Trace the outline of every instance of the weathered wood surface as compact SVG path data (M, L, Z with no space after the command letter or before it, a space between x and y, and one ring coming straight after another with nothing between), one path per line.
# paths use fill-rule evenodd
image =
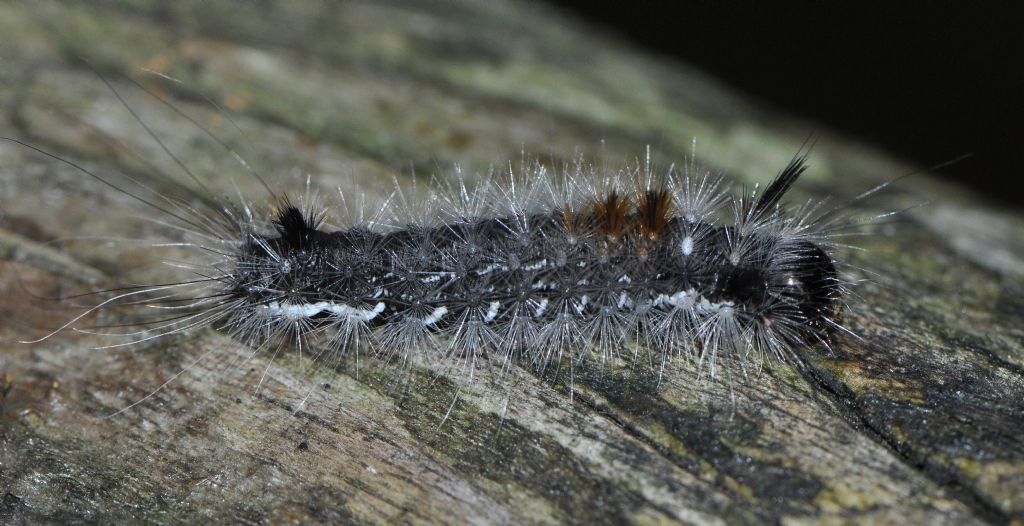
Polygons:
M90 350L100 339L60 337L35 345L15 344L35 326L55 326L76 311L28 298L20 286L47 295L115 283L158 280L169 272L144 245L124 240L152 238L157 227L134 219L145 213L129 199L62 164L0 142L3 343L0 358L0 523L110 522L649 523L847 522L964 524L1021 522L1024 511L1024 216L992 209L966 192L919 174L869 202L876 211L918 206L846 255L868 277L846 320L865 340L845 339L834 354L808 349L806 371L775 363L747 379L708 384L684 364L673 364L658 388L650 376L626 369L578 374L575 393L516 370L508 393L479 382L464 390L441 426L457 390L450 378L425 368L305 368L290 358L253 357L237 342L210 330L127 349ZM102 83L74 57L85 56L104 73L179 156L226 194L233 193L229 176L250 196L261 195L250 177L198 129L116 75L150 68L185 81L151 84L178 107L239 148L251 165L293 187L309 172L326 194L336 186L383 194L395 175L445 173L456 161L470 174L529 152L558 163L582 152L617 165L652 147L659 163L684 159L697 137L699 158L746 184L769 179L816 127L761 107L685 66L654 60L540 6L503 3L153 3L139 0L90 5L11 2L0 7L0 129L104 173L132 173L166 185L142 159L174 173L174 166L148 139ZM831 194L846 198L911 169L851 140L823 131L813 151L811 172L795 197ZM113 418L106 418L186 369L191 369L141 405ZM235 111L238 131L202 98L206 96ZM258 396L253 388L270 366Z

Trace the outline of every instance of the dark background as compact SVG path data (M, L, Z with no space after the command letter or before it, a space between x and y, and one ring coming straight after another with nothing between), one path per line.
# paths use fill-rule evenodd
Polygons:
M900 157L927 167L970 153L972 157L937 171L940 176L955 179L1010 206L1024 206L1024 158L1018 155L1024 84L1024 9L1011 2L931 5L910 3L893 5L842 4L760 5L739 2L633 3L610 2L605 6L579 0L555 0L555 4L655 52L670 55L698 67L749 94L792 113L866 139Z

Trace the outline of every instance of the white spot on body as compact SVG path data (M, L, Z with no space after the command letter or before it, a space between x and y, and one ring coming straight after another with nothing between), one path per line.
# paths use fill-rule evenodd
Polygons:
M683 240L681 246L681 252L683 256L690 256L693 251L693 244L694 242L692 236L686 236Z
M309 319L321 313L330 313L337 317L367 322L372 320L385 310L384 302L378 302L373 309L359 309L346 304L340 303L323 302L296 304L272 302L264 307L267 316L292 320Z
M542 316L548 306L549 300L545 298L540 301L535 311L534 316L538 317Z
M431 314L424 318L421 322L426 326L433 325L439 321L447 314L448 310L446 307L442 306L434 309Z
M548 263L546 259L543 259L538 262L524 267L523 266L523 270L528 271L533 271L543 269Z
M489 308L483 319L484 323L489 323L493 321L497 316L500 307L500 303L496 301L490 303Z
M476 276L484 276L496 270L506 271L509 269L501 265L491 264L476 272Z
M578 304L574 308L574 309L578 315L582 315L586 307L589 303L589 297L586 295L581 296Z
M651 301L650 305L654 307L692 309L698 314L714 314L728 308L730 314L734 306L733 302L728 301L722 302L711 302L694 289L688 289L690 290L680 291L669 296L662 293Z

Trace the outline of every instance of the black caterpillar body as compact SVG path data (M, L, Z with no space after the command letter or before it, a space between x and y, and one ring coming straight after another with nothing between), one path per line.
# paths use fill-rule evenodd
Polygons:
M594 352L604 359L618 355L625 349L646 348L665 359L681 355L713 365L716 355L794 358L793 349L828 341L847 290L828 251L828 230L810 211L781 208L779 201L805 169L805 158L795 158L762 193L727 200L714 179L667 176L659 183L623 192L621 181L581 199L555 190L546 205L529 208L500 192L485 213L480 206L450 206L438 212L442 221L410 224L388 231L362 226L328 233L320 229L323 215L285 202L276 213L272 232L247 231L235 254L217 269L220 304L216 318L254 346L281 339L321 337L328 350L339 353L368 344L382 354L406 358L412 353L470 361L496 352L507 361L514 357L541 369L564 358L575 360ZM543 168L524 175L536 185L552 186ZM731 201L733 217L718 226L714 222Z

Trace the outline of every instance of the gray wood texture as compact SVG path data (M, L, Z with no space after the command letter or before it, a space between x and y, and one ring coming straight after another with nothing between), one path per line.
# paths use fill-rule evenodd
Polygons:
M515 369L500 390L484 378L468 387L428 366L314 366L293 356L259 355L211 329L128 348L93 350L104 338L65 334L32 346L14 342L65 322L79 310L27 295L57 295L120 283L157 282L171 272L143 241L161 234L138 203L63 164L7 142L0 144L0 523L633 523L760 524L764 523L1021 524L1024 509L1024 215L995 209L966 190L914 174L866 202L862 214L910 208L842 255L865 281L845 318L862 339L845 338L833 353L808 348L805 370L773 362L746 376L727 364L728 381L707 382L685 363L673 364L662 379L627 367L578 371L574 391ZM688 157L695 137L699 161L745 185L767 181L816 130L811 169L792 198L835 196L838 202L914 169L869 146L766 107L685 65L651 57L542 5L501 2L151 2L139 0L87 3L13 2L0 5L0 134L18 137L105 175L131 174L160 189L179 171L78 57L85 57L104 74L175 153L222 195L263 195L253 179L201 130L124 79L135 77L230 144L267 178L301 193L307 172L330 204L336 188L384 195L395 177L451 173L456 163L471 175L532 155L557 164L582 154L614 167L642 157L648 144L661 166ZM157 394L122 414L106 417L169 381ZM170 74L183 83L160 82L142 68ZM230 110L235 126L205 98Z

